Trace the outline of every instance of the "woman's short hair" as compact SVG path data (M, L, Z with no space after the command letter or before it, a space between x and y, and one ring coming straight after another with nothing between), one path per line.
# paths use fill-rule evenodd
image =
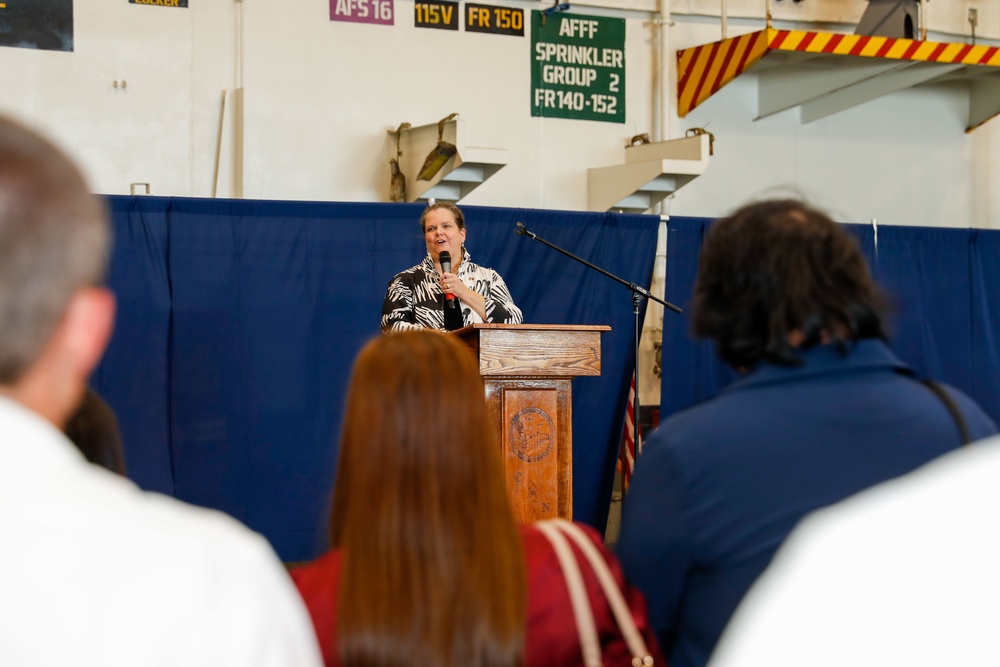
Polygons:
M331 544L344 550L344 562L339 593L337 639L342 665L517 665L522 660L526 601L523 548L503 478L501 454L484 395L484 388L474 353L454 337L427 329L386 335L367 343L355 362L346 403L331 521Z
M695 336L713 339L719 356L733 368L748 368L764 360L794 366L802 362L795 350L828 341L849 341L867 338L885 338L882 321L885 303L854 238L826 215L799 200L785 199L750 203L712 225L702 246L693 298L692 332ZM794 346L788 337L793 330L802 333L802 343Z
M449 202L436 201L427 206L422 213L420 219L421 230L425 232L426 226L426 218L429 213L438 209L444 209L450 211L454 216L457 225L460 230L465 228L465 222L464 215L457 205Z

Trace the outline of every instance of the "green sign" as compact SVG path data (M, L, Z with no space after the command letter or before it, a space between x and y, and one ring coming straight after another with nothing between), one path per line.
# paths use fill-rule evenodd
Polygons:
M532 85L531 96L532 116L578 119L625 123L625 19L581 15L573 13L554 13L546 16L542 11L532 11Z

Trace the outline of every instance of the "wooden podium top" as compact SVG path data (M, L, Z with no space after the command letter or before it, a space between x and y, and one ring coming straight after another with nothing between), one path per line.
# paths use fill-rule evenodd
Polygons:
M480 363L480 373L484 376L599 376L601 372L601 333L612 329L605 325L502 324L481 323L468 326L451 332L463 340L476 353Z

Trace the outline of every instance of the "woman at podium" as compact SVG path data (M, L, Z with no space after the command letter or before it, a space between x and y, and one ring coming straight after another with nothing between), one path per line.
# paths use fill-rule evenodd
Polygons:
M428 254L421 263L398 274L390 281L383 306L381 329L386 333L411 329L426 328L447 331L482 322L519 324L524 316L515 304L505 283L495 270L474 264L464 245L467 233L463 214L456 205L446 202L435 202L426 207L420 219Z

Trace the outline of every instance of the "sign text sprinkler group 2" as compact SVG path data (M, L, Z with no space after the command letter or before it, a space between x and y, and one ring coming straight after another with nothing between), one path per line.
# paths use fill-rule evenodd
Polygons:
M539 10L532 13L532 116L568 118L625 123L625 63L624 52L625 20L615 18L554 14L546 17Z

